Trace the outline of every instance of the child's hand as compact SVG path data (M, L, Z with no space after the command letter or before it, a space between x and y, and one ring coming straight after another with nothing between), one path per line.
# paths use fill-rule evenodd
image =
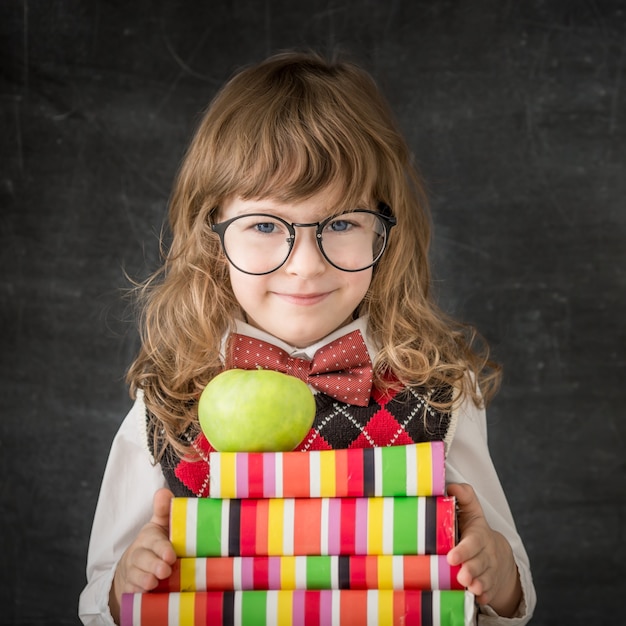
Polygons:
M475 595L478 603L484 605L489 604L501 617L511 617L515 612L521 599L521 586L518 572L509 543L500 533L493 530L487 523L480 504L472 487L466 484L450 484L448 488L448 495L456 497L459 509L460 542L446 555L449 565L463 564L456 580Z
M142 528L134 542L126 550L118 563L109 597L109 606L114 620L119 624L119 615L122 593L146 592L155 588L160 580L167 578L172 572L172 566L176 560L176 555L169 539L169 522L170 502L173 496L172 492L166 489L160 489L155 493L153 505L153 515L149 523Z

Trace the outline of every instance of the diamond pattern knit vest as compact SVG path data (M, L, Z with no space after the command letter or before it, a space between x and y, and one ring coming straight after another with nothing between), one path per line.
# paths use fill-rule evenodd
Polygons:
M406 388L398 393L384 393L374 390L368 407L354 406L337 401L322 393L316 395L316 415L312 428L297 449L302 451L349 448L379 447L393 445L404 445L426 441L445 440L451 423L450 413L437 411L428 402L429 395L424 389ZM205 497L209 495L209 453L213 449L202 433L188 432L185 436L186 441L191 444L196 453L195 458L180 459L169 446L160 462L165 477L169 487L176 496L194 496ZM147 414L148 441L154 456L154 421ZM437 398L449 396L449 390Z

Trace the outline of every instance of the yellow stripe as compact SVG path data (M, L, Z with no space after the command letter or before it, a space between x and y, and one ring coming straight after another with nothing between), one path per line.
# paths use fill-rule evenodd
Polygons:
M378 624L393 624L393 590L386 590L378 590Z
M322 451L320 454L320 482L321 494L327 497L335 497L336 493L336 457L333 451Z
M173 498L171 501L171 514L170 539L176 554L179 555L185 554L186 550L186 535L187 501L183 498Z
M296 577L296 559L292 556L283 556L280 561L280 573L281 589L292 590L290 589L295 589Z
M393 561L392 556L386 556L388 555L378 557L377 564L377 575L378 587L382 589L393 589Z
M237 496L236 491L236 453L220 453L220 482L221 498L234 498Z
M192 591L196 591L196 560L195 558L184 558L180 560L180 592Z
M184 593L180 594L179 617L179 622L181 625L188 624L195 624L195 618L194 613L195 595L194 591L189 593Z
M426 495L432 495L433 489L432 464L432 449L429 443L417 444L417 452L416 457L417 463L418 485L421 487L420 492Z
M277 613L276 626L292 626L293 622L293 592L282 590L277 593Z
M370 554L382 554L383 550L383 498L379 497L368 498L368 550Z
M282 555L283 551L283 531L284 499L274 498L269 500L268 511L268 555Z

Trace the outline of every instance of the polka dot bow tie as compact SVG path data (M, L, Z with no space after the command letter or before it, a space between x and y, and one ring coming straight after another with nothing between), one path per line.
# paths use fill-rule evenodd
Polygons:
M373 369L368 351L360 331L356 330L320 348L314 355L312 360L290 357L287 352L269 343L240 334L231 335L227 357L226 368L254 369L258 367L278 371L299 378L319 391L348 404L366 407L369 403L372 386Z

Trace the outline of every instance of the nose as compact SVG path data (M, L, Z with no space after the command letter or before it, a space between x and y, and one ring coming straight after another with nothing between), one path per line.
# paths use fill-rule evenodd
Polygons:
M327 267L327 263L322 255L317 243L315 229L307 225L305 226L296 226L296 235L293 248L283 268L291 274L307 278L316 276L324 272Z

